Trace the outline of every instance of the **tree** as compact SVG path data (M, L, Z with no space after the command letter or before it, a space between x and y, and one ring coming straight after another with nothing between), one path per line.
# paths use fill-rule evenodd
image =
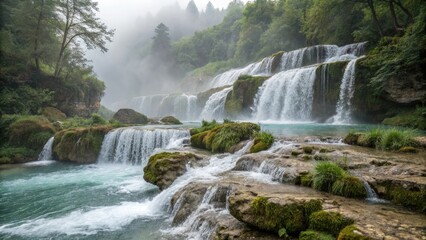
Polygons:
M165 24L161 23L156 27L155 31L155 35L153 38L153 42L151 50L151 56L153 56L158 60L163 62L167 62L170 58L171 54L170 55L170 50L171 46L169 34L169 29Z
M87 48L91 49L96 48L100 48L102 52L106 52L108 50L105 45L107 41L111 42L111 39L114 34L114 30L108 30L106 25L99 20L95 15L99 10L96 2L92 2L92 0L60 0L58 4L58 13L64 21L59 28L62 39L59 52L56 63L54 76L58 76L62 67L64 55L65 52L71 45L78 46L78 40L83 41Z
M199 16L199 11L194 1L192 0L188 3L186 10L187 13L189 17L191 17L193 19L197 19Z

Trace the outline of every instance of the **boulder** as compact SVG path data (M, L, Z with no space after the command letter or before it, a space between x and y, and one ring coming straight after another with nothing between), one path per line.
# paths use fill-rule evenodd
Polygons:
M104 137L113 127L107 126L98 126L100 127L79 128L63 130L55 134L55 138L53 148L53 153L56 160L63 161L67 161L82 164L89 164L96 163L102 144Z
M144 169L144 178L146 181L158 186L162 190L168 187L173 183L175 179L182 175L186 172L186 165L190 163L196 165L201 163L202 157L188 152L163 152L151 156L147 165Z
M148 122L148 118L144 115L131 109L120 109L114 114L113 119L114 120L116 120L124 124L147 124Z
M178 120L178 119L173 116L168 116L164 117L160 119L160 123L167 125L179 125L183 123Z

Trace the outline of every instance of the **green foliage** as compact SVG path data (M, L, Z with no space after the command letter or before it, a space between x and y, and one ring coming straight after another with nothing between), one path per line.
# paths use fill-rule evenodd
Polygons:
M95 113L93 114L92 115L90 119L92 125L104 125L108 123L109 122L100 115L100 114Z
M407 127L420 129L422 130L426 130L426 107L417 107L413 110L409 111L400 113L393 117L384 119L382 123L386 125L396 126L401 127Z
M281 228L280 230L279 228L278 235L280 238L288 238L289 236L287 233L286 229L285 228Z
M384 131L382 129L376 128L378 129L373 129L369 131L364 134L360 135L359 139L357 141L360 145L368 147L373 147L373 148L380 145L381 139L383 135Z
M115 112L114 112L111 110L102 105L101 105L97 113L100 115L104 118L108 120L112 119L113 116Z
M299 236L299 240L334 240L336 239L332 236L331 235L320 232L309 230L301 232Z
M250 149L250 153L254 153L269 149L272 145L274 141L274 138L272 134L268 132L261 131L261 132L256 133L254 138L254 142L251 148Z
M0 164L7 164L25 162L31 160L36 160L37 158L38 152L28 148L24 147L3 147L1 148L0 149Z
M300 182L302 186L311 187L313 183L313 174L309 173L301 176L301 180Z
M394 203L399 204L412 209L425 213L426 211L426 190L408 186L406 187L400 185L388 183L385 187L386 189L386 194L390 200Z
M333 184L338 180L341 179L346 176L346 172L336 164L331 162L319 162L315 167L315 171L313 177L313 183L312 185L315 189L323 191L331 192Z
M203 148L209 150L213 152L229 152L232 147L242 141L247 140L255 136L256 133L260 131L260 127L258 125L251 123L225 123L216 126L217 123L213 122L209 123L204 121L202 127L191 132L192 135L191 140L191 145L195 147ZM209 129L211 130L204 130Z
M314 150L315 149L311 146L306 146L302 147L304 153L307 154L312 154Z
M333 235L334 236L338 236L341 230L347 226L354 223L355 222L351 219L347 218L341 214L340 213L324 211L317 211L319 212L315 212L310 216L309 223L309 228L320 232L325 232Z
M359 232L356 226L354 225L350 225L346 227L339 233L337 240L372 240L372 238L361 235L358 233L356 232Z
M202 126L199 128L194 128L190 130L190 134L193 135L210 130L214 128L219 125L216 121L217 120L213 120L210 122L203 120L202 121Z
M1 96L0 101L0 111L4 114L36 114L40 113L42 108L54 104L53 99L53 95L54 93L46 89L36 89L26 85L23 85L17 88L3 88L0 93Z
M56 132L53 126L46 118L38 116L24 116L22 117L18 117L16 121L12 123L9 127L9 141L7 145L17 147L25 147L36 151L40 151L49 138Z
M365 198L367 195L364 185L362 181L356 177L350 176L344 176L344 177L335 181L332 186L332 191L331 191L333 194L351 198Z

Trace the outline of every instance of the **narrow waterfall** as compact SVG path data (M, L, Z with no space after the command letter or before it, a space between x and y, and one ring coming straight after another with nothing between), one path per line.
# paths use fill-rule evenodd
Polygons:
M134 98L131 102L131 106L136 110L150 117L161 117L165 116L172 115L176 117L181 120L193 120L197 119L198 114L197 103L197 96L193 95L181 94L179 95L159 95L143 96Z
M336 109L336 115L332 117L333 123L338 124L346 124L351 122L351 100L354 94L355 72L357 58L349 62L345 70L343 77L341 81L339 98Z
M316 74L315 72L317 67L313 67L296 69L280 72L264 82L257 94L255 101L253 117L258 120L300 121L306 121L310 120L313 96L313 86Z
M38 160L52 160L53 156L52 155L53 149L54 137L51 137L46 143L43 148L38 157Z
M236 69L232 69L223 73L218 75L211 80L209 87L214 88L233 84L237 80L239 76L244 75L256 75L267 76L271 75L272 63L274 59L273 57L265 57L262 61L255 63L250 64L244 68Z
M185 139L189 137L189 130L165 129L157 129L153 130L140 128L134 128L130 127L128 128L122 128L113 130L106 135L103 142L98 160L99 163L105 163L109 162L116 163L135 164L146 165L149 156L153 153L156 148L170 148L175 147Z
M232 87L229 87L211 95L209 99L207 101L201 113L201 119L205 120L222 119L224 118L224 110L226 98L228 94L232 89Z

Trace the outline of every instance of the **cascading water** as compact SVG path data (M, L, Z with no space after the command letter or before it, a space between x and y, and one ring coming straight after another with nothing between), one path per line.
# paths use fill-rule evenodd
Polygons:
M46 143L43 148L39 155L38 159L39 161L48 160L52 160L53 157L52 154L54 139L54 137L51 137Z
M313 86L315 79L315 72L317 67L310 67L308 68L295 69L278 73L264 82L257 94L255 101L253 118L257 120L277 120L281 121L292 120L300 120L305 121L310 120L311 109L311 105L313 98Z
M223 73L218 75L212 79L209 85L210 88L214 88L233 84L238 78L239 76L244 75L258 75L267 76L271 75L271 71L272 63L274 59L273 57L266 57L268 58L264 58L261 62L253 63L243 68L239 69L232 69Z
M165 129L157 129L153 130L140 128L120 128L122 129L117 129L110 132L106 135L103 142L98 160L99 163L105 163L110 162L114 163L137 164L146 165L149 156L153 153L156 148L168 148L176 146L176 142L181 143L184 139L189 137L189 130Z
M145 96L137 97L132 100L130 105L136 110L150 117L162 117L171 115L176 117L181 120L196 120L198 115L197 100L197 96L193 95L181 94L179 95L157 95Z
M228 93L232 90L231 86L211 95L209 99L207 101L201 113L201 118L204 120L223 119L224 115L224 106Z
M354 94L355 72L357 58L349 62L345 70L343 77L341 81L339 98L336 109L336 115L332 117L333 121L332 122L336 124L346 124L350 123L351 119L351 100Z

